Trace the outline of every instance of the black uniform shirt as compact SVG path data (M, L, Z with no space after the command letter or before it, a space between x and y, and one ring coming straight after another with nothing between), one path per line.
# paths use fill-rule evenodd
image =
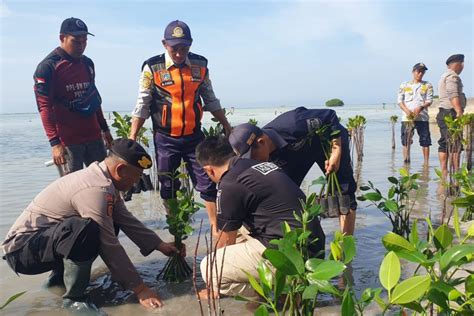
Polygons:
M325 125L329 125L329 134L333 131L340 130L342 134L347 134L347 130L341 125L335 111L327 109L307 109L303 107L299 107L294 110L286 112L276 118L262 128L263 132L269 136L277 148L270 156L270 160L284 170L287 175L297 184L300 185L313 164L317 162L322 171L324 168L324 163L326 159L321 146L321 142L315 131Z
M293 215L294 210L298 215L301 211L300 199L305 200L305 195L293 181L273 163L267 162L260 163L250 159L235 158L230 159L229 170L223 175L218 185L217 206L217 225L220 230L229 231L238 230L243 224L249 231L251 236L269 248L269 240L282 238L281 222L287 221L291 228L300 227ZM317 219L314 219L310 228L313 232L312 239L319 237L314 253L324 248L324 234Z

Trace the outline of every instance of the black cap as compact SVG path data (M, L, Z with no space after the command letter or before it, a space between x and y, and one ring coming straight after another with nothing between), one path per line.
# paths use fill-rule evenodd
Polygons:
M179 44L187 46L191 46L192 42L191 32L187 24L181 21L177 20L169 23L165 30L164 35L164 39L168 45L173 46L179 45Z
M261 129L255 125L249 123L245 123L234 127L229 137L229 141L235 153L239 156L246 158L251 158L251 147L254 141L263 134Z
M63 21L61 25L60 32L62 34L69 34L74 36L81 35L86 35L86 34L94 36L94 35L88 32L88 29L86 24L81 20L77 18L72 17Z
M418 63L414 65L412 71L418 70L422 70L424 71L428 70L428 69L424 63Z
M110 151L130 164L139 168L144 169L149 169L152 165L152 161L150 156L142 146L136 142L130 139L122 138L113 140Z
M462 54L457 54L450 56L446 61L446 65L449 65L450 63L457 62L464 62L464 55Z

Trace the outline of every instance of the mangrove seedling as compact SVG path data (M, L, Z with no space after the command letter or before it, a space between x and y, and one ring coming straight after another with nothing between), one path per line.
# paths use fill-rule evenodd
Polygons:
M130 134L131 126L131 116L127 115L122 116L117 112L113 112L114 117L114 121L112 124L113 127L116 128L116 133L117 137L122 138L128 138ZM149 147L149 138L144 134L149 130L143 126L139 132L137 136L137 142L142 143L145 147Z
M258 122L256 119L252 118L251 117L248 121L248 123L253 125L257 126Z
M348 119L347 128L349 132L350 139L351 145L350 143L351 153L351 159L353 162L354 152L354 147L357 154L357 160L362 162L363 158L364 137L364 133L366 122L365 116L357 115L354 117Z
M416 117L414 113L411 113L411 114L407 116L407 121L404 122L405 141L405 145L403 149L404 160L405 164L410 162L411 154L411 146L413 142L413 138L415 126L415 121Z
M214 136L218 136L225 135L225 131L223 125L214 117L211 118L212 122L218 123L214 126L210 126L209 129L207 129L203 127L202 130L206 138L207 137ZM233 113L231 112L226 112L226 110L224 107L223 110L225 117L227 117Z
M397 122L398 118L398 116L394 115L390 117L391 126L392 132L392 149L395 149L396 145L395 136L395 126Z
M391 222L393 232L406 237L410 234L410 214L416 202L416 198L411 198L410 193L419 189L418 188L417 179L419 178L419 174L415 173L411 176L407 170L402 168L400 171L400 176L398 179L394 177L388 177L388 181L392 184L386 196L383 196L380 190L374 186L372 182L368 180L368 186L362 186L359 188L363 191L370 191L358 197L358 200L363 201L369 201L379 209Z
M170 234L174 236L175 246L180 250L183 246L183 241L194 231L190 224L193 215L204 206L194 201L194 190L188 191L184 186L176 192L176 196L166 201L168 208L168 213L166 216L166 220ZM163 269L157 277L158 280L161 276L165 281L172 282L181 282L185 280L191 275L192 271L184 257L178 254L175 254L169 258ZM181 179L188 182L188 174L177 171L174 175L170 176L173 184L176 179Z

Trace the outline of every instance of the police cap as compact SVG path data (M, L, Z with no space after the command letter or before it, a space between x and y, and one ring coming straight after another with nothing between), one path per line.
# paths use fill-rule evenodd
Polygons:
M122 138L113 140L110 151L127 162L131 165L135 166L142 169L149 169L152 165L151 157L141 145L134 141L130 139Z
M233 128L232 132L229 137L229 141L236 154L244 158L251 158L251 147L254 141L263 134L261 129L255 125L249 123L245 123L237 126Z
M462 54L454 54L456 55L451 55L446 61L446 65L448 65L455 62L464 62L464 55Z
M191 36L191 31L187 24L178 20L176 20L169 23L165 29L164 35L164 39L167 44L173 47L173 46L180 45L191 46L193 40Z
M418 63L414 65L412 71L419 70L425 71L428 70L428 69L424 63Z
M85 35L90 35L94 36L94 35L88 32L88 28L86 24L80 19L72 17L71 18L65 19L62 23L60 29L60 33L63 34L69 34L74 36Z

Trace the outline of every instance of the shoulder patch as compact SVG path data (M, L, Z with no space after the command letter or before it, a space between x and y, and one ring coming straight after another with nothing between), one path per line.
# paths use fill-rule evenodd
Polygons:
M107 211L107 216L111 217L113 213L114 203L114 198L112 194L111 193L107 193L106 195Z
M266 175L272 172L273 171L278 170L279 168L278 166L271 162L264 162L259 164L258 164L251 167L251 168L260 172L261 174Z
M322 121L318 118L310 118L306 120L307 125L309 134L310 133L316 131L322 126Z

